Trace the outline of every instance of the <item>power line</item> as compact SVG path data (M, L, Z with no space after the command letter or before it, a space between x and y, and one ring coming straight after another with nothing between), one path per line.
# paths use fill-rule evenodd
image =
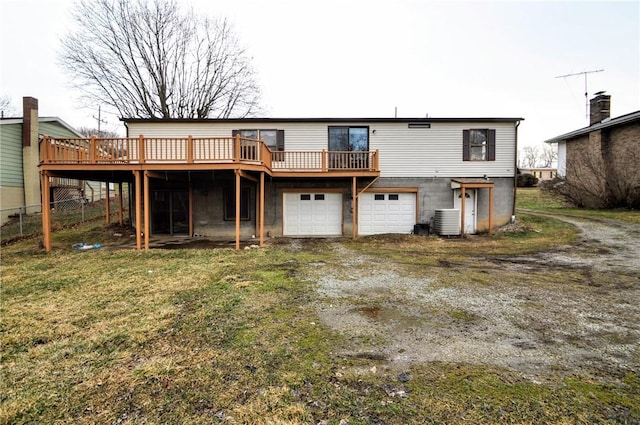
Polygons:
M584 75L585 97L585 105L586 117L588 123L589 121L589 103L588 98L587 79L587 75L592 73L603 72L604 70L605 69L592 70L558 76L554 78L565 78L575 76Z

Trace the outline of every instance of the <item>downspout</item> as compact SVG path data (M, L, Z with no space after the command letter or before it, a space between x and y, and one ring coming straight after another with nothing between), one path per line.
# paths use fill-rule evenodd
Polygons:
M515 144L514 167L514 171L513 194L513 200L511 222L515 222L516 214L516 207L517 185L517 180L518 160L517 155L518 157L518 128L520 124L520 121L516 121L515 126Z

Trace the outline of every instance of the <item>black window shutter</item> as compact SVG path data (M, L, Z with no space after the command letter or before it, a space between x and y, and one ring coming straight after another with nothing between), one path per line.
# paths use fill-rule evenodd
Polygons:
M239 135L239 130L232 130L232 137L235 137L238 133Z
M468 130L463 130L463 161L469 161L470 159L470 131Z
M488 158L486 158L490 161L495 161L496 147L496 130L494 129L488 129L487 131L488 143Z
M283 151L285 150L284 139L284 130L277 130L276 141L276 150L279 151Z

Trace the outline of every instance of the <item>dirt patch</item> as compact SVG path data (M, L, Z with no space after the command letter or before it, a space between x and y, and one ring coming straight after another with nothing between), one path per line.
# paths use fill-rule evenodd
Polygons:
M428 362L448 362L498 366L517 371L533 380L543 380L551 374L587 374L598 377L618 377L629 371L640 372L640 282L638 262L640 226L621 223L609 224L574 220L583 232L579 245L533 256L491 259L470 258L463 263L431 272L426 268L423 277L388 258L366 255L347 248L338 241L331 245L340 262L315 264L305 272L317 283L318 300L314 304L323 323L347 337L347 343L335 349L335 355L383 359L400 369L414 364ZM466 268L481 269L485 267L494 283L481 285L471 283L465 273ZM589 285L589 272L601 274L599 281L615 280L623 273L625 285ZM565 282L558 271L564 267L584 272L584 281ZM448 284L443 284L437 277L446 272ZM508 275L509 282L517 282L520 275L523 283L503 284Z

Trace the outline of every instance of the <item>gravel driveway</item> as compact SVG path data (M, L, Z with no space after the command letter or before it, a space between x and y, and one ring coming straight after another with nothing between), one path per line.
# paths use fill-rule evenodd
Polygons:
M535 381L543 380L551 374L586 374L600 378L618 377L629 371L640 372L640 225L616 222L598 222L562 217L582 230L579 244L532 256L501 258L471 258L446 270L425 268L419 275L391 259L360 254L337 241L331 245L340 260L334 264L312 264L306 272L317 284L318 300L313 304L323 323L346 336L345 345L336 348L334 354L340 356L369 358L386 361L390 367L405 368L413 364L428 362L464 363L496 366L511 369ZM464 271L468 268L480 269L489 275L488 282L480 285L469 280ZM593 285L589 277L594 273L599 273L599 281L609 283ZM565 271L575 277L563 281L562 276ZM439 276L448 276L445 284ZM510 284L504 283L508 274Z

